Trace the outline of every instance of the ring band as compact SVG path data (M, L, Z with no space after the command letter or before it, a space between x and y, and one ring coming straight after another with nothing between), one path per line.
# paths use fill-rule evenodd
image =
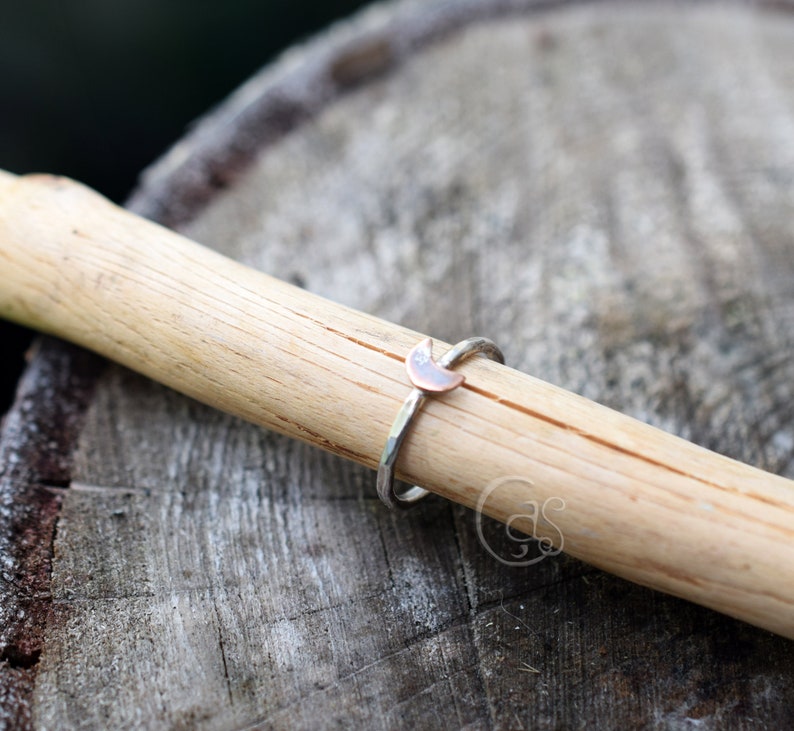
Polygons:
M428 337L412 349L406 358L406 370L414 388L406 399L397 415L390 431L380 460L377 477L377 492L384 504L391 509L410 507L429 494L428 490L418 486L412 486L399 493L394 488L394 469L401 445L411 426L412 421L428 396L448 392L462 385L465 377L449 369L471 356L479 353L499 363L504 363L503 353L491 340L481 337L474 337L459 342L435 362L432 357L432 340Z

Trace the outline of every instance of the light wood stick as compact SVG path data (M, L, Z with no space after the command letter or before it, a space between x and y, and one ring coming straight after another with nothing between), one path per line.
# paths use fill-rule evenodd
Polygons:
M423 335L333 303L244 266L121 209L75 182L47 176L15 177L3 172L0 177L0 316L76 342L212 406L375 468L395 415L410 390L402 359ZM533 532L527 501L565 500L565 509L549 515L554 523L539 521L537 533L564 539L564 551L622 577L699 603L794 639L794 486L792 482L716 454L517 371L480 357L459 366L468 380L459 390L427 402L400 454L398 475L465 505L490 515L513 526Z

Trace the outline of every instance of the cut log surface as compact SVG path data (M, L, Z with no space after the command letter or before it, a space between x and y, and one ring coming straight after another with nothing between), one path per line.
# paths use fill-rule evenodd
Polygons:
M492 0L451 3L434 0L382 5L291 52L253 79L146 174L130 206L225 254L339 302L452 342L477 334L499 342L510 365L732 457L791 478L794 470L794 14L753 5L577 4ZM0 438L0 728L290 729L787 728L794 726L794 642L678 599L626 582L561 554L521 568L508 565L522 549L501 526L433 496L408 514L390 513L376 498L374 472L218 412L73 347L49 340L38 345Z

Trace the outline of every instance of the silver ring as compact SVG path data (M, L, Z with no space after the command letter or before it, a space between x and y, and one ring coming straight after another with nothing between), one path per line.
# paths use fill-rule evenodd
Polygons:
M465 380L464 376L449 369L467 358L478 353L500 363L504 363L503 353L491 340L481 337L473 337L458 343L435 362L432 357L432 340L428 337L412 348L405 360L407 373L414 388L406 399L397 415L390 431L380 460L377 477L377 492L384 504L391 509L410 507L429 494L428 490L418 486L412 486L399 493L394 488L394 469L401 445L411 426L412 421L428 396L449 392L460 386Z

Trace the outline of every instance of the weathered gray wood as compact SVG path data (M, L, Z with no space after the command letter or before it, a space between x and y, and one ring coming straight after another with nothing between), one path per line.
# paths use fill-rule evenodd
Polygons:
M70 482L72 451L98 374L105 366L101 359L77 348L45 338L37 345L18 392L15 407L2 422L0 433L0 728L28 728L32 720L30 702L45 632L52 605L50 585L54 541L63 490Z
M479 332L503 344L509 363L729 455L792 476L794 379L794 17L774 11L710 4L694 7L608 5L534 9L532 2L390 5L286 58L259 78L151 173L134 206L243 261L345 303L452 341ZM5 723L42 728L385 728L786 728L794 719L793 643L695 606L629 584L561 556L522 570L501 565L480 546L472 513L432 500L407 515L391 515L376 501L373 473L208 409L114 366L98 377L86 377L73 414L80 434L54 450L70 463L56 483L54 516L40 536L55 552L35 569L44 572L36 632L16 622L0 667L10 689ZM4 427L5 464L29 436L20 436L30 400L48 400L31 386ZM26 482L39 492L49 480L30 471L31 455L22 454L26 472L6 470L8 496ZM491 523L485 532L504 556L517 548ZM10 568L1 590L21 606ZM81 375L97 367L74 362L63 367ZM289 135L277 121L286 118L297 125ZM55 400L72 403L62 386Z

